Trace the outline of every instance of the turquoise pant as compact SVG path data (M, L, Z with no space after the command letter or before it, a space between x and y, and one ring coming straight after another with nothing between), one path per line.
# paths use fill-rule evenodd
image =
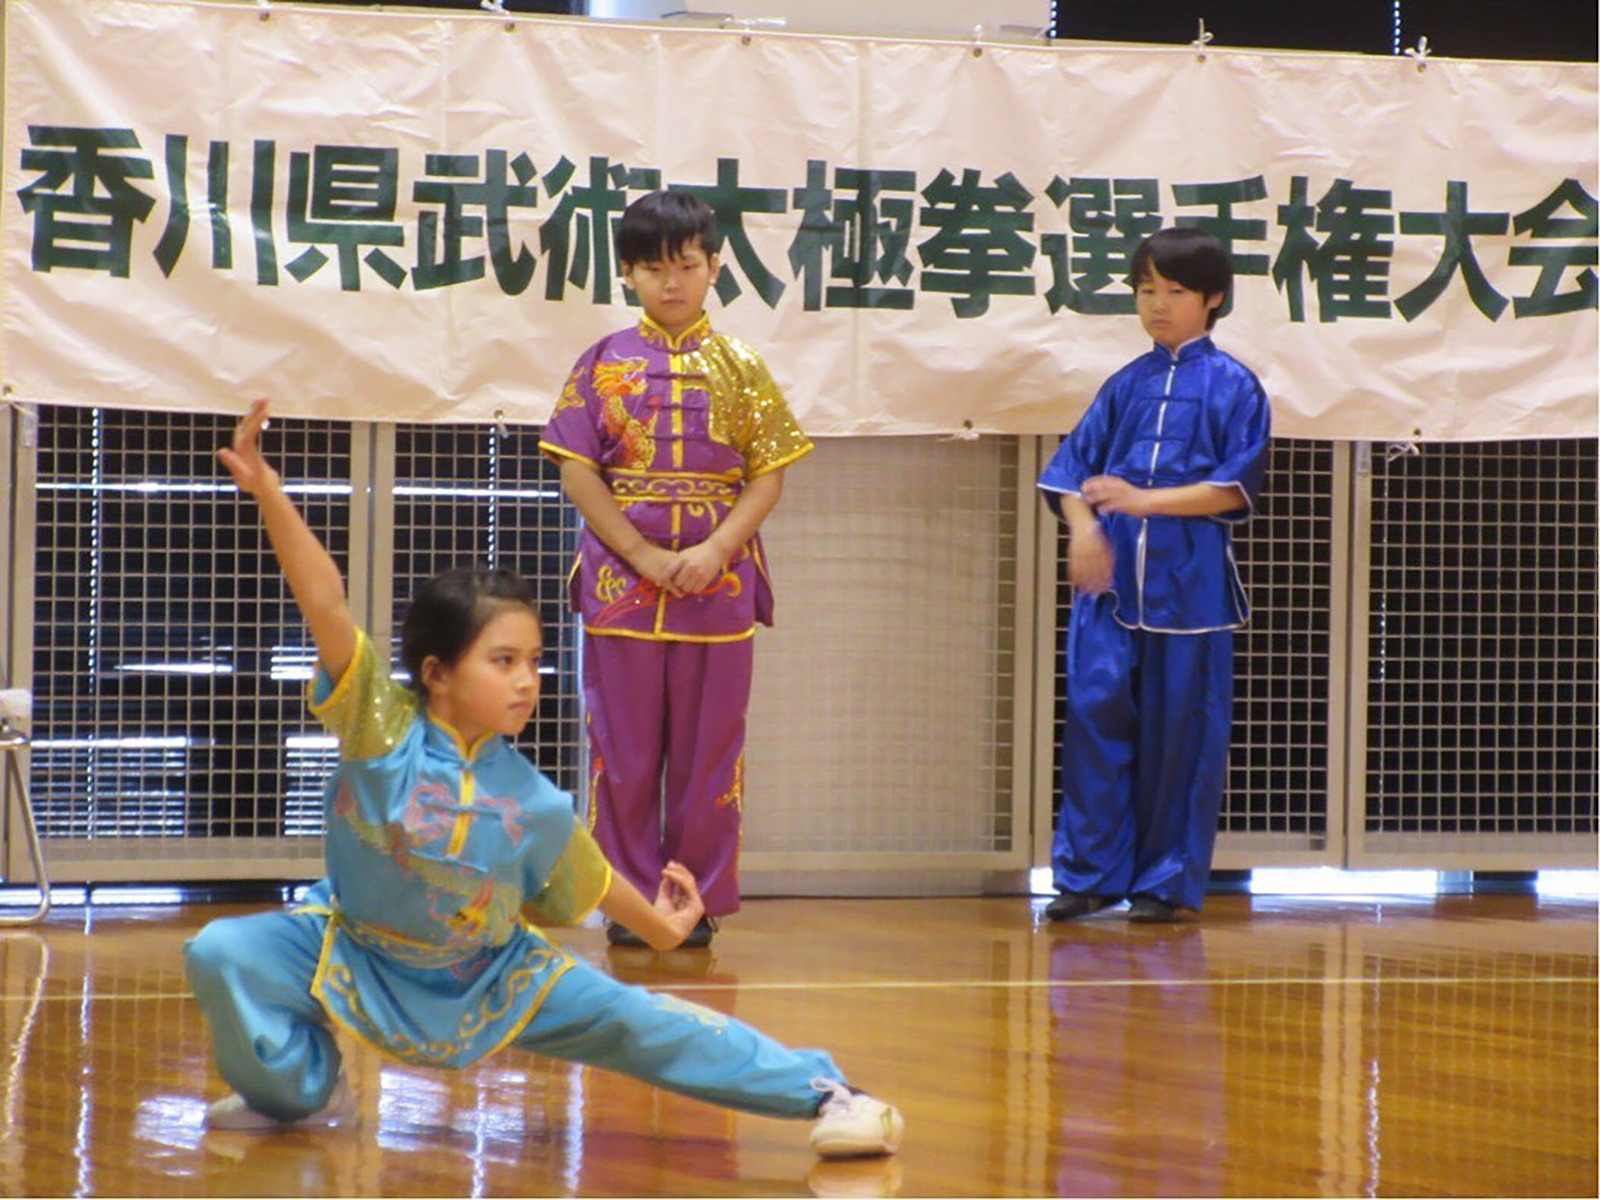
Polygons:
M665 995L622 984L580 960L554 982L534 1018L510 1044L518 1049L612 1070L667 1089L724 1106L766 1116L810 1119L822 1098L814 1080L843 1080L831 1057L821 1050L791 1050L734 1018ZM282 912L213 921L184 947L189 982L210 1027L216 1061L222 1078L257 1111L285 1122L310 1115L326 1105L340 1071L340 1054L321 1003L310 992L328 919L322 915Z

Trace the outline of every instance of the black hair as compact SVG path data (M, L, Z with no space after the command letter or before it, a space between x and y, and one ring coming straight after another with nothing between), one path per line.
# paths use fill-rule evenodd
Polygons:
M1220 294L1224 301L1209 312L1207 327L1212 327L1227 304L1233 281L1233 267L1227 252L1216 237L1200 228L1174 228L1162 229L1148 237L1137 247L1132 260L1127 283L1136 290L1152 271L1208 298Z
M661 261L678 257L688 243L697 240L701 249L709 256L719 249L721 239L713 209L697 196L684 191L660 190L641 197L628 206L617 226L616 245L618 259L625 265Z
M526 580L508 569L468 566L449 569L428 580L414 596L404 618L401 634L400 658L415 691L426 697L426 688L422 678L422 665L431 655L447 666L455 664L496 614L508 606L522 605L531 613L543 632L533 588Z

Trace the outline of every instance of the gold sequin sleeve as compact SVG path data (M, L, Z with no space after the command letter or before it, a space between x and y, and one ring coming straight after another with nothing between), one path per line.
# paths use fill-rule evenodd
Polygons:
M573 925L579 923L595 909L604 897L611 884L613 869L581 821L575 821L571 839L553 868L541 893L524 904L522 911L524 918L535 925Z
M712 400L712 419L714 434L719 426L726 434L724 440L744 457L747 479L787 466L813 450L814 445L801 429L761 355L739 340L719 334L710 339L700 352Z
M339 739L341 758L351 760L378 758L388 753L398 743L418 716L419 702L415 694L391 678L386 662L380 661L366 633L358 629L357 648L341 677L336 682L319 666L308 688L308 708L327 730Z

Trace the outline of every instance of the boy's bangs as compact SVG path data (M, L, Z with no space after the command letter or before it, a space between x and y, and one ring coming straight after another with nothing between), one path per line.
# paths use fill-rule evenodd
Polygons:
M1199 229L1175 228L1161 231L1147 238L1137 249L1131 263L1127 283L1135 289L1151 277L1152 271L1189 289L1207 296L1220 294L1227 295L1233 282L1233 270L1225 249L1215 237Z
M694 242L708 257L719 249L720 239L714 211L698 197L684 192L662 191L642 197L629 206L618 224L616 238L618 258L625 263L661 262L680 258Z

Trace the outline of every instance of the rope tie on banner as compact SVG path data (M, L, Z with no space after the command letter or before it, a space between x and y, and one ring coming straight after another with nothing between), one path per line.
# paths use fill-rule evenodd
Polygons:
M1190 44L1194 47L1197 61L1205 62L1207 58L1206 47L1213 40L1214 35L1206 29L1203 18L1199 18L1197 37Z
M1414 456L1421 457L1421 449L1413 442L1391 442L1386 445L1385 454L1385 464L1391 464L1401 458Z
M976 441L981 437L976 430L971 419L964 419L961 428L943 436L940 440L947 441Z
M981 57L983 53L982 44L984 36L984 27L981 23L973 26L972 35L972 53L973 57Z
M1403 53L1414 60L1418 72L1425 72L1430 52L1427 36L1423 35L1419 39L1418 46L1411 48L1407 48Z
M491 417L497 435L501 441L509 439L510 433L503 409L496 409Z
M753 44L753 32L758 29L775 30L786 29L788 19L779 17L737 18L731 15L723 15L719 27L725 30L741 30L740 45L749 46Z
M271 19L272 14L272 0L256 0L259 19L264 22Z

